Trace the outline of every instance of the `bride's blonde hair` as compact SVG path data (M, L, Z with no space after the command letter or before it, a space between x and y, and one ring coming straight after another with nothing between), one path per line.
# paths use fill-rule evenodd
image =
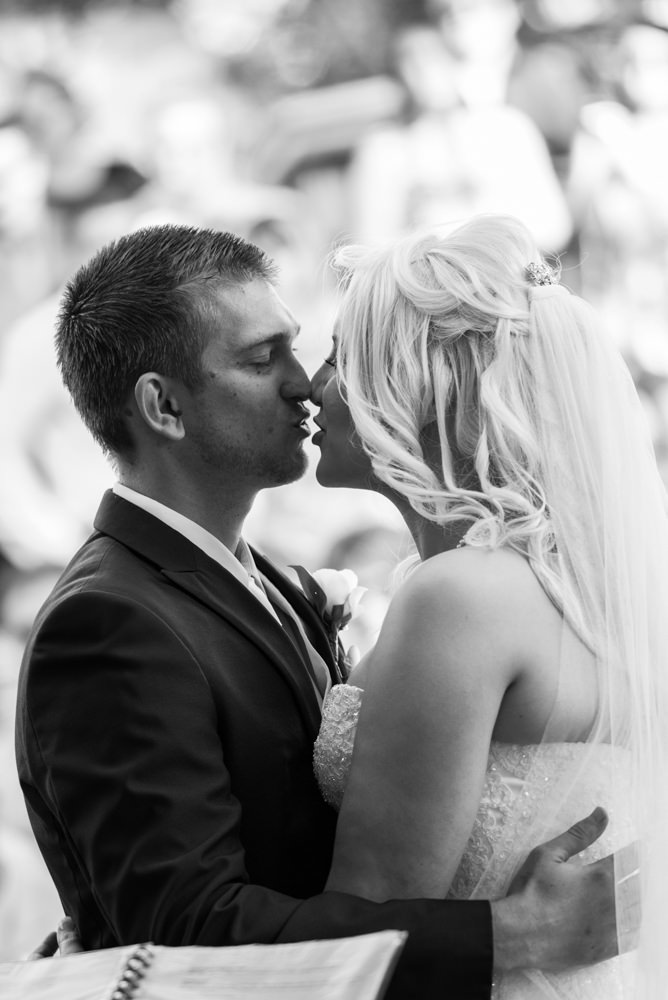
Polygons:
M543 455L534 431L537 400L528 345L532 330L526 265L543 262L533 239L522 222L501 216L480 216L449 233L420 232L384 248L343 247L338 250L333 261L341 269L344 294L338 320L341 381L357 430L379 480L406 498L419 515L440 523L465 518L477 522L476 539L486 545L511 544L534 556L549 551L554 541L542 483ZM435 426L438 458L435 462L427 439Z

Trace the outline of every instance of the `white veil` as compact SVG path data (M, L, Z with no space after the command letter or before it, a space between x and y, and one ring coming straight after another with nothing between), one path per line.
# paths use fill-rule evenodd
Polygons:
M619 768L614 758L607 774L614 787L607 789L613 847L621 847L620 834L637 838L643 917L634 985L621 995L638 1000L660 1000L668 992L668 852L668 616L668 521L665 489L658 472L643 408L624 362L599 326L590 306L559 284L544 284L529 289L529 354L536 400L535 424L540 452L546 457L541 480L556 540L546 565L535 569L564 615L562 662L572 654L579 636L595 654L599 708L587 742L590 752L581 754L576 769L564 773L561 787L552 787L534 824L525 827L529 848L553 833L559 807L594 763L594 755L611 748L622 751L629 768ZM623 951L636 941L638 879L633 877L638 854L633 850L620 852L616 866L618 938ZM556 978L531 973L535 997L567 997ZM497 889L504 862L496 850L474 895L487 896L492 871ZM504 875L506 887L515 871L509 860ZM543 778L538 769L527 779L536 786ZM614 829L620 816L628 818L625 826ZM552 742L549 724L542 743Z

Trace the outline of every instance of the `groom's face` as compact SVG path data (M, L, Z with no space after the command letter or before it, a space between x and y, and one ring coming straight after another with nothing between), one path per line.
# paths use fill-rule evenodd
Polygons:
M272 286L260 278L243 284L221 287L216 294L210 322L211 336L202 356L204 380L200 388L182 393L186 448L182 459L195 474L205 479L214 472L223 472L228 486L233 489L235 484L260 488L293 481L303 474L307 463L302 443L308 436L306 400L310 389L308 377L293 353L293 343L299 329L297 321Z

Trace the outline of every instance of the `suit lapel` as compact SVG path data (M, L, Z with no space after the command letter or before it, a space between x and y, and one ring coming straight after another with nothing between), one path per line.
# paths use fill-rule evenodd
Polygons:
M310 677L311 669L310 662L304 659L303 644L297 646L291 641L290 636L243 584L183 536L140 508L108 491L105 495L95 520L95 529L114 538L158 566L167 579L205 605L235 628L267 656L282 675L292 690L309 732L315 737L320 724L320 710Z
M298 587L274 565L258 552L253 549L252 553L256 564L261 573L269 579L285 598L302 621L307 632L309 639L324 661L332 679L332 683L336 684L340 682L329 642L321 619L317 612L305 596L302 590Z
M212 563L211 567L200 566L197 571L163 570L163 575L222 617L244 635L274 663L294 692L309 729L316 735L320 724L320 710L311 680L311 666L304 660L301 649L292 642L289 632L271 615L242 583L212 560L207 560Z

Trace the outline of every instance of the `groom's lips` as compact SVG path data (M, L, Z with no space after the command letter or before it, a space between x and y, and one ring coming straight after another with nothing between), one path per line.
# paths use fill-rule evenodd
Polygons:
M302 408L298 414L298 419L294 422L293 426L302 433L305 437L310 436L310 429L308 425L308 421L310 414L306 408Z

